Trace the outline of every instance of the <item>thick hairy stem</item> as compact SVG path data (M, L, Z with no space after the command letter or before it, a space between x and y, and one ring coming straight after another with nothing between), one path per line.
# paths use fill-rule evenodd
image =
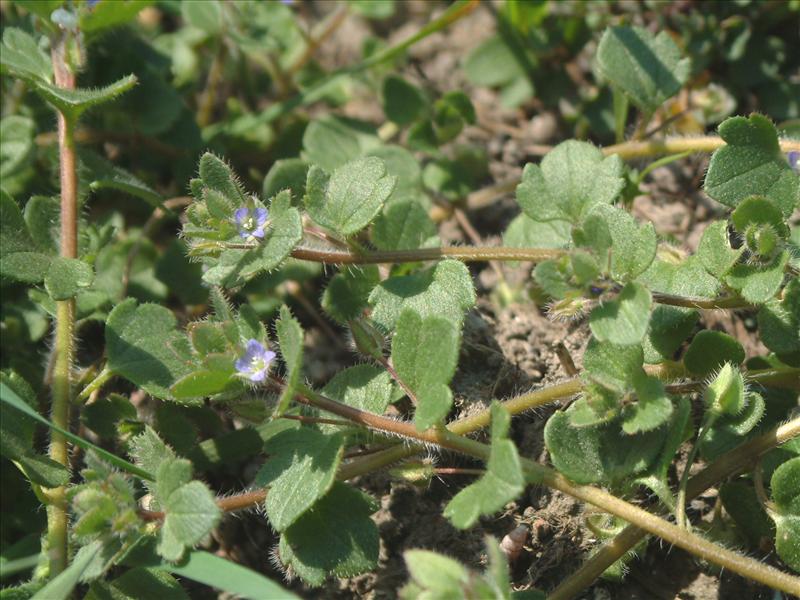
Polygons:
M72 388L72 367L74 347L75 302L71 300L57 301L54 347L54 363L52 387L51 421L63 429L69 429L69 411ZM78 206L77 161L73 134L75 123L68 115L58 113L58 130L61 192L60 217L61 224L60 255L66 258L77 258L77 216ZM68 510L65 487L59 487L45 491L50 503L47 508L48 524L48 548L50 563L50 576L54 577L66 568L68 559ZM52 59L56 85L66 89L75 89L75 78L66 63L66 33L53 42ZM60 434L51 430L50 457L69 469L69 451L67 440Z
M424 248L413 250L354 252L343 250L321 250L309 248L295 248L291 254L294 258L327 264L383 264L439 260L449 258L470 262L502 260L538 262L563 256L565 251L554 249L539 249L492 247L478 247L462 246L460 247Z
M599 488L585 485L576 485L554 470L523 457L521 463L529 481L551 487L617 516L701 558L753 580L786 592L800 594L800 579L750 558L724 548L666 521ZM412 424L369 413L327 398L307 388L301 388L300 401L309 404L379 431L437 445L485 460L489 458L490 446L461 436L444 429L430 429L419 433Z
M687 498L694 498L712 486L733 475L752 467L764 453L781 444L800 435L800 418L796 418L741 445L718 458L710 465L689 480L687 487ZM629 525L588 559L580 569L563 582L548 596L548 600L570 600L591 585L602 573L623 556L645 537L649 533L634 525Z
M681 136L668 136L659 140L635 141L625 142L602 148L603 153L607 155L617 154L623 159L628 159L661 155L676 154L684 152L713 152L727 143L720 137L713 136L685 137ZM782 153L786 153L790 151L800 151L800 141L785 139L779 140Z

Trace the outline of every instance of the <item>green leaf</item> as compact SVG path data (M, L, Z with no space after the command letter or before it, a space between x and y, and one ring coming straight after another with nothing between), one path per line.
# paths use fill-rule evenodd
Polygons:
M570 227L568 221L554 221L542 222L534 220L527 215L521 214L510 223L503 235L503 245L508 247L523 248L566 248L570 243Z
M772 498L779 511L783 513L790 513L800 517L800 457L795 457L781 464L774 472L770 482L770 486L772 493Z
M491 450L485 473L479 480L460 491L445 507L443 514L459 529L466 529L475 524L480 516L492 514L502 509L504 505L518 497L525 489L525 480L516 446L507 436L511 421L510 414L495 400L491 407Z
M326 313L339 323L345 323L360 316L368 305L368 299L371 292L380 281L380 276L377 266L367 265L360 268L346 267L331 278L322 296L321 304Z
M700 376L705 376L721 368L723 364L729 362L734 365L741 365L745 359L745 350L736 339L722 332L707 330L702 330L694 337L684 356L684 364L689 371Z
M521 183L517 186L517 200L524 212L534 221L543 222L557 220L578 224L593 206L600 204L611 204L619 195L625 185L622 160L617 156L605 157L601 151L590 143L571 140L559 144L545 156L540 165L527 164L524 170Z
M636 374L633 380L637 401L624 407L622 413L622 430L629 435L655 430L665 424L671 417L673 413L673 405L666 393L664 386L656 377L647 376L642 372Z
M392 341L392 362L401 378L417 396L415 419L416 428L421 431L440 423L448 413L452 404L452 394L448 386L457 366L460 338L459 331L451 321L435 316L422 317L413 310L407 309L402 312L398 320L395 334Z
M45 82L33 81L34 89L46 100L60 111L75 120L86 110L97 105L113 100L134 87L138 80L133 74L119 80L102 88L88 89L66 89Z
M779 207L770 199L760 196L751 196L740 202L731 214L731 220L737 232L744 236L750 226L764 225L768 226L783 239L789 238L789 228Z
M633 217L623 209L597 203L588 215L582 230L587 239L577 245L586 246L594 249L603 264L609 263L608 270L614 280L622 282L630 281L646 271L655 258L657 247L657 239L653 223L648 223L639 227Z
M778 554L787 565L796 572L800 573L800 516L794 515L780 516L775 518L776 526L775 547Z
M95 541L80 549L68 567L51 580L33 596L30 600L67 600L72 596L72 592L103 548L103 542Z
M32 13L45 20L49 20L53 11L63 5L62 0L14 0L14 4Z
M524 66L519 57L500 35L496 35L491 37L470 52L463 65L464 71L470 82L476 85L493 87L504 86L500 93L501 102L505 107L514 108L534 95L534 88Z
M151 304L137 305L135 300L129 299L117 305L109 315L106 325L106 348L108 359L107 368L117 375L124 377L154 396L160 398L171 399L170 387L179 379L192 372L191 351L186 336L175 329L176 323L175 317L171 311L163 307Z
M161 600L189 600L189 596L181 587L178 581L166 572L153 568L135 568L129 570L119 577L110 582L94 581L89 591L82 600L137 600L143 598L157 598Z
M199 29L211 36L219 35L223 30L223 15L221 3L216 0L209 0L202 2L187 2L180 5L182 18L190 25Z
M428 106L428 101L422 90L408 82L402 77L395 75L389 75L384 79L382 89L382 100L384 113L387 119L396 123L401 126L407 125L423 115Z
M275 161L264 179L262 194L263 198L268 199L276 195L281 191L287 189L291 192L292 204L296 205L300 203L305 194L307 174L310 166L306 161L298 158L290 158Z
M102 31L121 26L134 21L138 13L144 8L153 4L153 0L127 0L114 2L108 1L98 2L89 10L80 11L79 29L84 33L96 34Z
M35 122L29 118L17 115L10 115L0 119L0 177L4 180L25 169L32 157L35 146L34 141L36 130Z
M206 152L201 158L199 162L199 172L200 178L205 186L212 190L217 191L230 201L237 204L244 203L245 199L244 195L233 171L225 162L212 153Z
M784 289L782 301L774 299L769 301L759 310L758 317L759 334L764 344L775 353L781 355L787 355L800 352L800 279L791 279Z
M584 368L590 379L618 392L622 392L633 387L635 376L642 372L643 357L641 345L617 345L613 343L603 342L591 337L585 349L583 358Z
M305 426L280 432L267 440L264 449L269 458L256 476L255 485L259 487L270 486L265 505L267 515L272 526L279 532L283 532L309 510L331 489L343 454L343 438L341 434L327 434Z
M545 427L545 443L554 466L567 477L579 484L600 483L613 486L633 475L643 472L654 462L661 449L668 430L664 427L651 431L634 435L623 435L618 424L614 422L594 427L576 428L570 425L570 412L576 409L572 407L565 412L560 411L551 416Z
M177 380L170 388L170 393L174 399L179 400L207 397L224 391L233 380L235 370L231 361L228 361L229 368L225 370L203 370L195 371L184 376Z
M800 573L800 457L795 457L785 462L776 469L771 478L772 497L780 514L772 515L776 525L776 550L783 561L796 571Z
M445 260L438 263L432 268L409 275L389 278L376 287L369 296L369 301L373 308L372 318L381 327L388 331L394 328L400 313L407 308L413 309L423 318L430 316L440 316L459 324L463 321L464 312L475 304L475 294L471 277L467 268L463 263L453 260Z
M37 283L42 281L45 277L50 267L53 257L37 252L13 252L15 253L4 254L0 259L0 275L4 278L11 279L27 283Z
M745 248L740 248L735 250L731 248L727 228L727 222L720 220L712 223L705 229L697 250L697 256L704 267L713 277L723 278L738 261Z
M789 216L800 202L800 179L785 160L780 148L776 128L769 119L759 114L753 114L749 117L733 117L725 120L719 127L719 134L728 143L714 152L710 161L703 189L711 198L733 208L745 199L754 195L766 196L779 207L785 216Z
M313 164L330 173L349 162L353 161L380 145L380 141L371 125L346 118L329 116L312 121L305 130L303 137L304 156Z
M705 270L697 257L691 256L676 263L672 257L657 257L643 274L637 278L638 282L646 286L653 292L658 292L692 298L705 298L712 299L717 297L720 287L719 281Z
M784 251L767 264L739 264L733 267L725 280L728 285L739 292L744 299L753 304L762 304L772 299L778 292L783 281L784 271L789 259L789 251Z
M616 299L603 303L591 312L589 318L591 331L599 341L606 341L620 345L632 345L641 343L646 333L650 318L650 308L652 300L650 293L646 288L634 282L626 284Z
M6 27L3 33L2 48L0 63L3 72L12 74L27 80L46 83L51 81L52 75L52 67L50 59L44 51L40 49L35 39L28 33L20 29L12 27Z
M93 282L94 274L91 266L82 260L69 258L55 257L51 262L44 279L45 288L52 299L58 301L72 298L82 289L88 288Z
M751 392L745 394L746 406L737 414L723 414L716 420L703 439L700 447L701 455L707 460L713 460L740 444L744 439L761 421L765 414L766 404L761 394Z
M470 575L466 568L454 559L428 550L410 550L404 552L403 556L413 583L421 589L417 589L415 595L410 589L404 588L401 598L456 598L462 595L470 580ZM424 592L430 594L425 597Z
M161 208L166 211L171 212L163 206L163 197L145 183L127 171L115 165L93 152L83 149L79 153L82 166L90 172L86 175L89 180L89 185L92 190L109 189L121 191L143 200L152 206Z
M668 32L664 31L655 36L647 30L640 27L621 26L606 28L597 49L597 58L599 67L603 75L616 87L622 90L634 104L647 114L651 114L666 100L677 93L690 76L691 64L689 58L681 58L681 53Z
M382 160L374 157L367 157L350 162L337 168L329 178L317 166L309 169L305 205L312 219L318 224L346 237L353 235L368 225L376 216L394 189L396 178L387 174L385 165Z
M282 534L281 557L286 565L285 549L290 550L292 567L302 576L308 569L330 573L337 577L350 577L373 569L377 563L379 548L379 536L377 527L369 515L378 508L373 499L364 493L337 481L328 494Z
M144 432L132 439L130 446L130 453L138 465L150 472L156 473L163 461L175 459L176 455L159 437L157 433L149 426L146 424Z
M163 563L157 567L177 575L195 581L248 600L262 600L266 597L290 600L296 600L298 597L275 582L254 571L233 562L203 551L189 551L185 561L178 565Z
M775 527L760 502L752 485L739 481L731 481L725 483L720 487L719 496L723 506L728 515L733 519L736 524L737 529L751 546L758 546L763 538L771 539L774 535Z
M361 410L382 415L391 402L394 389L391 379L386 371L376 366L368 364L361 364L340 371L327 383L322 392L325 396Z
M30 250L33 242L27 229L25 221L19 207L12 197L5 190L0 188L0 258L4 258L10 254Z
M289 406L297 389L302 373L303 341L303 331L299 323L292 315L289 309L285 305L280 308L280 317L275 324L281 354L287 369L287 374L285 378L284 388L275 411L275 415L281 415Z
M60 200L56 197L35 195L31 197L25 206L24 217L30 236L36 246L44 252L50 254L56 254L58 250L60 234Z
M154 491L160 507L166 513L160 533L158 552L165 559L175 561L181 558L186 548L196 545L215 527L222 514L211 491L200 481L191 481L191 462L183 459L170 459L162 462L158 469Z
M372 229L371 238L376 247L380 250L401 250L440 246L437 229L428 212L418 200L413 198L388 203L376 218Z
M676 352L692 332L699 318L698 311L685 308L658 304L652 311L647 335L643 341L645 362L652 364L674 359Z

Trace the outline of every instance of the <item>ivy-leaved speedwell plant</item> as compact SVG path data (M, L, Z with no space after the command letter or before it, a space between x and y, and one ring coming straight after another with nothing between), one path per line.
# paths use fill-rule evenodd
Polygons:
M250 598L291 596L276 582L201 549L226 513L259 507L277 536L276 558L284 572L312 587L377 569L380 544L376 498L350 480L385 467L398 482L427 483L448 471L416 455L446 448L484 463L442 509L454 528L467 529L518 499L530 484L549 486L596 507L585 525L605 545L547 597L567 598L602 574L619 575L642 537L653 534L723 568L789 593L800 591L798 577L726 547L769 542L787 568L800 572L800 420L796 413L800 371L800 184L796 164L800 142L782 137L771 119L759 113L722 119L715 136L646 138L647 125L690 80L692 64L670 37L633 26L610 26L597 39L597 78L613 95L613 120L624 128L634 107L637 138L606 148L576 139L564 141L524 168L515 192L521 213L506 227L502 247L444 245L436 222L459 212L486 172L485 154L456 142L477 115L469 96L457 89L435 94L386 68L408 46L470 12L476 4L458 1L419 33L394 47L376 49L356 66L324 74L309 67L294 24L277 37L266 69L284 99L274 111L233 118L224 129L211 124L213 87L201 89L197 119L207 142L253 133L305 105L335 95L343 78L371 84L388 120L381 128L331 114L307 123L295 155L274 160L257 191L217 152L201 152L187 197L167 199L131 172L76 144L78 125L134 87L133 75L97 89L79 89L76 78L100 33L132 19L146 2L115 11L100 3L16 2L46 36L9 26L3 32L2 73L36 93L58 116L59 199L39 193L21 202L34 161L15 155L7 165L11 191L3 189L0 274L16 295L12 313L31 330L40 318L53 319L55 334L44 386L35 386L13 363L2 374L2 452L48 511L41 556L14 573L36 566L30 579L12 589L15 597L64 598L82 588L88 597L188 597L173 574ZM465 320L477 297L468 262L534 263L523 290L506 285L493 301L538 299L555 318L587 322L589 334L577 376L510 399L485 398L488 409L455 417L452 382L458 370ZM690 255L630 210L649 168L704 151L713 151L702 187L718 210ZM410 576L403 597L526 597L513 591L503 547L488 537L486 572L477 573L446 557L419 549L405 554ZM206 42L221 65L226 52L251 60L256 34L247 28L251 15L293 23L289 8L184 2L179 14L195 33L159 40L160 47L183 53ZM286 298L350 340L358 358L317 386L309 384L308 336ZM136 239L118 239L121 222L94 220L87 201L104 189L139 197L155 211ZM537 66L518 54L520 16L509 8L510 47L491 46L518 61L510 76L488 78L475 55L465 62L472 81L501 86L512 101L534 93L526 71ZM574 400L548 417L543 436L552 467L521 454L511 431L511 417L547 403ZM741 341L727 332L697 327L707 311L748 311L765 353L749 355ZM212 489L209 474L253 458L264 462L249 482L234 491ZM686 502L711 486L720 486L721 515L710 525L692 522ZM160 256L147 235L181 207L180 239ZM75 347L93 324L102 323L102 350L87 368ZM3 131L22 149L34 119L15 115L3 118ZM301 292L296 282L323 281L318 310ZM42 454L37 425L50 428L50 454ZM40 391L50 399L50 420L38 414ZM664 155L640 171L626 161ZM677 474L673 469L681 446L689 459ZM158 87L158 75L148 70L140 85ZM638 501L644 488L656 497L644 510ZM162 107L177 128L182 110ZM692 478L689 470L700 457L708 466ZM225 429L222 415L236 419L237 427ZM156 404L144 418L143 396ZM470 435L489 427L483 442ZM72 444L86 453L70 457Z

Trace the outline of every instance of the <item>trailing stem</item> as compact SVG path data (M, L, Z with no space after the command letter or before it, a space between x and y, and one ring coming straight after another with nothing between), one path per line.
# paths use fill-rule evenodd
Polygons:
M52 388L51 421L63 429L69 429L69 411L72 388L72 366L74 350L75 301L71 299L57 302L54 347L54 364ZM74 138L74 120L68 115L58 112L58 129L61 195L60 214L61 228L60 255L65 258L77 258L77 163ZM66 495L66 488L62 486L45 491L49 504L47 509L50 576L54 577L66 568L68 559L68 511ZM66 63L68 33L62 32L54 41L51 55L56 85L66 89L75 89L75 77ZM51 429L50 457L69 469L69 451L67 441L61 434Z
M763 454L775 447L800 435L800 418L796 418L742 444L722 456L688 481L686 498L694 498L718 482L746 469L758 462ZM589 586L611 566L644 538L649 533L634 525L628 525L625 529L591 556L577 571L564 581L548 596L548 600L567 600L576 596Z
M591 486L574 484L558 472L528 459L522 458L521 463L529 483L540 483L588 503L619 517L703 559L735 572L750 579L789 593L800 594L800 579L758 561L729 550L706 540L601 489ZM301 393L296 397L303 403L308 404L384 433L393 434L464 453L485 461L489 458L490 446L461 436L445 429L431 429L420 432L412 424L369 413L327 398L305 387L301 387Z

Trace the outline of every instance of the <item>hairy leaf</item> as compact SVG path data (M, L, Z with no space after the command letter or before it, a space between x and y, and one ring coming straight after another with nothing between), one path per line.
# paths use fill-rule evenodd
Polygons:
M491 406L491 450L484 475L477 481L460 491L446 506L443 513L458 529L466 529L475 524L480 516L492 514L502 509L505 504L517 498L524 491L525 481L516 447L512 441L507 438L510 425L510 415L496 400Z
M452 403L452 394L448 386L457 366L460 337L458 329L452 322L440 317L432 316L422 317L410 308L402 312L397 322L397 327L392 343L392 360L395 368L402 379L416 395L417 401L415 416L415 424L418 430L422 431L442 421L449 411Z

